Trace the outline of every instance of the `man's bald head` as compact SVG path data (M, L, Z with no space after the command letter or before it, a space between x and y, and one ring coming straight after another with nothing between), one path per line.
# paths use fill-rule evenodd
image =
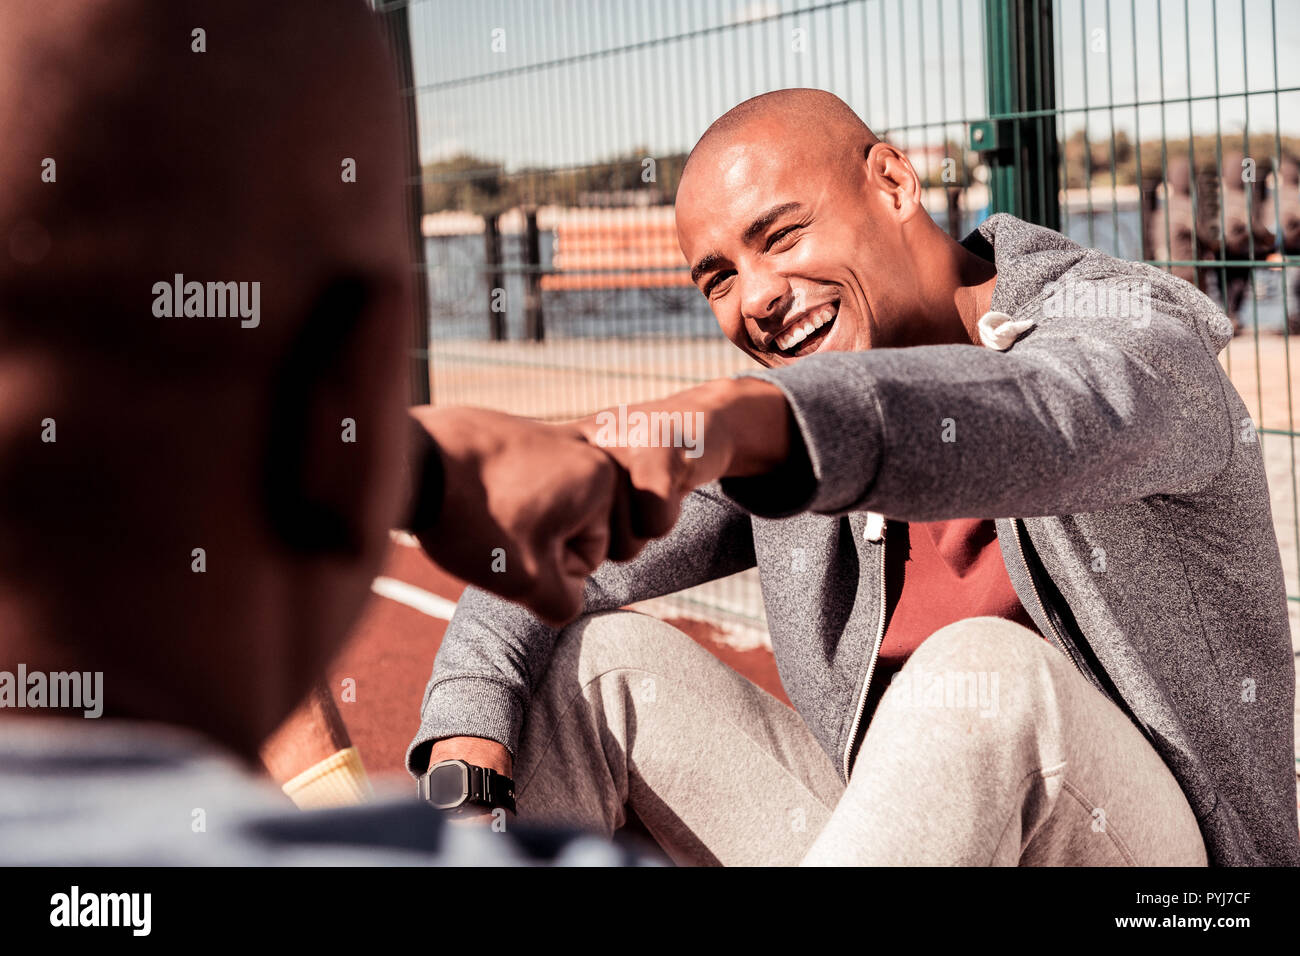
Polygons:
M867 149L879 139L842 99L829 92L810 88L794 88L768 92L746 100L729 110L713 122L693 147L683 171L683 179L696 158L715 158L727 148L761 139L766 148L786 151L807 161L811 149L819 159L845 155L860 160Z
M0 36L0 127L6 130L0 174L0 334L56 342L61 351L92 347L98 355L145 346L157 359L202 367L233 358L246 370L251 360L272 355L286 342L307 301L339 267L378 272L387 268L404 236L391 225L402 213L403 140L400 107L386 51L362 0L231 0L224 2L125 0L46 0L9 6ZM255 337L228 322L158 322L150 312L152 284L180 272L196 280L260 280L268 327ZM357 183L343 183L340 174L345 157L357 161Z
M401 103L382 31L362 0L43 0L6 6L0 40L0 182L0 453L0 656L49 669L103 670L107 713L196 726L249 754L320 673L364 601L402 504L411 260L405 201L407 149ZM259 284L260 320L207 313L159 316L156 285L187 282Z

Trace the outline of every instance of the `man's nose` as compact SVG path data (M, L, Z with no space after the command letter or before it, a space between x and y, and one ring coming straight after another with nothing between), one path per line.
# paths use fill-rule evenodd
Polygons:
M780 305L790 292L789 282L782 276L772 271L750 272L746 279L741 299L742 312L744 317L760 324L766 324L775 316L779 318L782 313Z

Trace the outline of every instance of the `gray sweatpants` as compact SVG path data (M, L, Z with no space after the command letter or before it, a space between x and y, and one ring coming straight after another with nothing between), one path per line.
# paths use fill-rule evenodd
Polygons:
M576 825L608 835L625 824L630 809L673 861L682 865L1206 865L1206 852L1194 814L1172 775L1139 731L1051 645L1017 624L993 617L970 618L940 629L916 650L880 700L845 788L829 758L796 713L665 622L626 611L582 617L564 631L527 714L515 771L520 820Z

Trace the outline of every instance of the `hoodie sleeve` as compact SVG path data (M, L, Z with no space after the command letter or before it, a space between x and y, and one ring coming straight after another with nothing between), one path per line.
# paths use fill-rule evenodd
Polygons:
M776 483L760 478L723 479L722 490L754 515L777 517L804 510L829 514L870 509L903 520L925 521L964 517L1021 517L1094 511L1156 494L1186 494L1204 486L1226 466L1235 440L1255 441L1249 419L1234 422L1224 373L1196 324L1201 317L1168 298L1152 298L1152 309L1139 320L1108 317L1043 318L1041 301L1022 309L1015 319L1033 318L1036 322L1007 352L961 344L813 355L785 368L744 373L781 387L791 407L809 463L807 480Z
M530 696L548 665L559 631L547 625L521 606L472 587L465 589L444 636L422 704L421 725L407 752L408 771L417 776L426 770L429 750L435 740L455 736L470 736L496 740L515 755ZM669 534L648 544L631 562L605 562L587 581L582 614L591 614L674 592L754 567L755 559L750 516L721 494L715 483L698 488L685 498L678 522Z

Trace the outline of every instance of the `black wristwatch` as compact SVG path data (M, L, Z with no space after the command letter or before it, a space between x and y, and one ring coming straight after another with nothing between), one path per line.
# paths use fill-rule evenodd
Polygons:
M439 810L450 811L469 805L477 805L492 808L504 808L515 813L514 781L494 770L473 765L457 758L437 762L417 781L417 790L420 797Z

